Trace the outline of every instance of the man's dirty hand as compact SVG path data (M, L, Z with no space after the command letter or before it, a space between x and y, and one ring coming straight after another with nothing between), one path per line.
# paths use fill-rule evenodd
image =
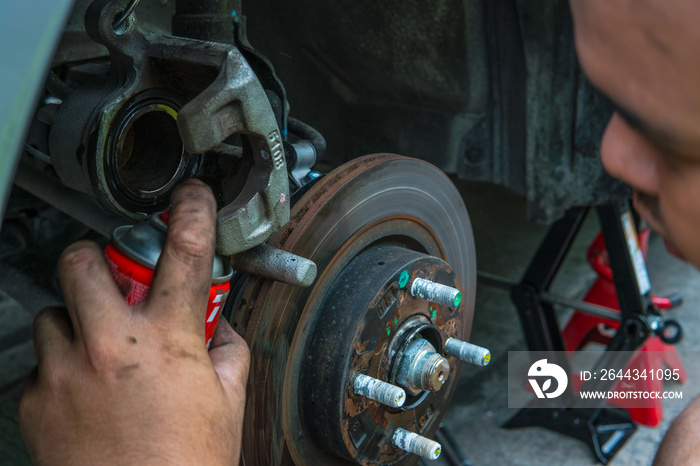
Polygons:
M246 384L250 354L244 340L235 333L225 319L221 319L209 351L204 348L204 317L210 285L215 239L215 202L211 191L199 181L188 181L173 194L167 241L156 270L150 295L144 303L128 307L113 280L98 245L81 241L68 248L59 260L59 274L66 307L46 309L37 314L34 324L34 343L38 361L37 369L28 382L20 403L20 427L35 464L95 465L100 464L238 464Z

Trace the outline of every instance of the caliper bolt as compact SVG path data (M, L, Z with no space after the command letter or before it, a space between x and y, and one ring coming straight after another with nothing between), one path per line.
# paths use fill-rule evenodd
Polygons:
M465 362L479 366L487 366L489 363L492 355L488 349L463 341L451 337L447 339L444 345L445 353L451 356L454 356Z
M430 301L440 305L444 305L454 307L458 307L461 302L462 297L461 293L458 289L429 280L420 278L415 278L412 282L410 291L412 296Z
M417 455L425 459L431 460L435 460L440 456L442 447L439 443L417 434L401 428L397 428L392 438L392 442L394 446L403 450Z
M364 374L357 374L353 382L353 389L355 394L363 396L388 406L396 408L401 407L404 403L406 399L406 394L403 389L394 385Z

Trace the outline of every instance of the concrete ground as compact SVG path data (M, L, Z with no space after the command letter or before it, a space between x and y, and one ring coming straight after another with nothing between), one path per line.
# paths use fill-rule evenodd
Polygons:
M581 465L596 464L591 453L583 443L539 428L504 430L500 426L516 413L507 407L507 351L526 349L515 309L504 291L479 286L472 341L489 348L493 355L492 364L486 368L469 367L464 370L455 396L444 421L466 455L476 465ZM65 244L53 239L46 247L24 256L24 260L2 259L2 244L0 244L0 465L30 465L16 422L16 410L23 379L35 364L31 342L31 320L38 309L59 299L52 271L58 254ZM474 226L479 269L513 280L518 279L546 230L545 226L534 224L525 220L525 202L505 189L485 184L459 182ZM700 302L700 274L691 267L669 256L658 238L652 238L648 261L653 290L659 295L680 292L684 295L685 305L668 313L684 324L686 337L679 347L688 351L697 350L700 345L700 314L696 310ZM590 215L554 286L556 294L579 297L584 294L594 277L585 261L585 250L598 229L595 215ZM681 409L666 409L663 423L657 428L640 428L610 465L648 465L671 421ZM700 391L700 362L688 367L690 379L683 388L685 398ZM561 322L565 323L570 311L561 310ZM442 459L434 465L446 465Z
M478 286L475 316L471 341L492 350L492 363L486 368L467 367L462 373L459 386L444 420L445 424L474 465L582 465L597 464L591 452L584 443L541 428L529 428L509 430L500 427L518 411L507 407L507 352L526 349L516 310L506 293L500 290ZM478 269L517 281L527 265L547 228L525 220L525 202L505 189L484 184L459 183L473 224L476 244ZM700 293L700 273L691 266L670 256L659 237L652 236L649 249L648 266L653 292L659 296L679 292L684 296L684 305L665 314L684 324L685 338L677 347L683 353L697 351L700 346ZM595 277L585 260L585 251L599 229L595 213L590 213L553 287L553 293L576 298L582 298ZM656 428L640 427L609 465L650 465L658 446L670 424L682 408L665 408L663 422ZM689 381L682 387L685 404L700 393L700 366L695 359L686 358L684 362L689 374ZM561 309L560 324L565 324L572 311Z

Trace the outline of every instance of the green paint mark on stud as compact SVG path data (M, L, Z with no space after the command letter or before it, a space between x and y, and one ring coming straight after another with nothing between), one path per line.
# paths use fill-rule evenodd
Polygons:
M453 306L456 307L457 307L460 305L462 298L461 292L459 292L455 297L453 302Z
M395 317L393 320L393 322L395 325L398 324L398 317Z
M387 336L389 336L391 334L391 330L388 326L386 329Z
M432 310L432 313L431 315L433 320L436 319L437 314L437 310ZM430 308L432 309L432 307Z
M404 288L408 283L410 277L408 272L407 270L403 270L400 275L399 280L399 282L400 288Z

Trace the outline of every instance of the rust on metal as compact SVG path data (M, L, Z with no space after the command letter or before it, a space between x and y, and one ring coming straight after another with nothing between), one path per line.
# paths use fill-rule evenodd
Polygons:
M449 261L463 281L453 282L466 295L461 310L461 334L468 335L472 321L475 267L471 232L460 196L447 184L443 173L424 162L389 154L379 154L356 159L323 177L292 207L290 222L269 240L268 244L314 261L318 266L318 275L313 288L303 289L252 277L242 295L241 304L232 317L232 323L250 345L252 357L245 422L243 456L246 464L292 465L351 464L348 455L343 458L324 451L305 430L299 402L312 394L301 391L299 372L303 362L318 356L304 351L318 317L332 310L321 307L334 281L353 259L366 249L381 244L389 243ZM374 341L364 337L357 339L355 348L347 348L356 359L357 364L378 375L386 373L391 337L385 334ZM346 429L351 444L367 434L374 439L367 424L375 422L368 412L370 404L378 415L376 404L357 396L343 410L343 426L326 426ZM385 410L383 420L375 425L417 425L418 417L426 413L416 409L402 411L391 408L394 412ZM385 318L392 318L391 333L401 332L401 324L418 311L414 304L402 305L387 312ZM433 218L434 213L445 207L434 205L435 192L443 192L450 203L446 211L456 221L448 225ZM380 456L399 458L403 453L376 437ZM426 429L436 429L443 411L435 404L434 414ZM420 201L401 205L403 193L418 193ZM446 387L437 395L447 403L453 390ZM426 321L431 322L430 311L428 307L421 311ZM382 195L383 202L365 202ZM406 290L399 290L399 296L406 294Z

